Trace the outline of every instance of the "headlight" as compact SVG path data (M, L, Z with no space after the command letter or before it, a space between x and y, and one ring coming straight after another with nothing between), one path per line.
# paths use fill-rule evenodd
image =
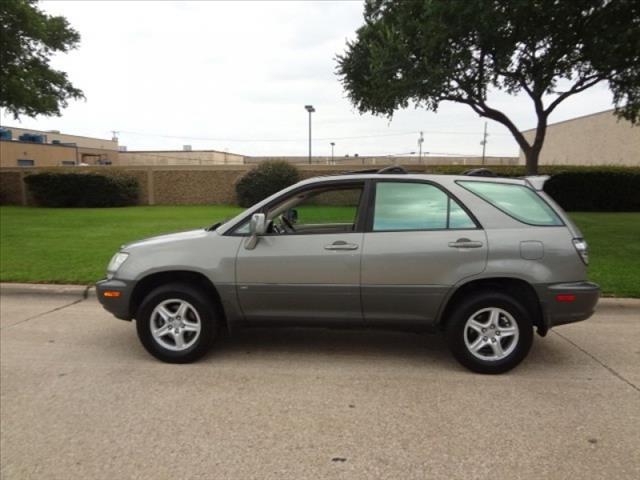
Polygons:
M126 260L130 254L122 252L117 252L112 258L108 265L107 269L108 273L115 273Z

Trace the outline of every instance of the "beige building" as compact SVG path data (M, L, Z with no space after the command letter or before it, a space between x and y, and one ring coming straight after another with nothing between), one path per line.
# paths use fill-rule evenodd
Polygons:
M539 163L543 165L626 165L640 166L640 126L634 126L628 121L618 119L611 110L596 113L548 125L545 141L541 151ZM535 129L522 131L528 142L532 142L535 135ZM525 164L524 154L520 151L520 163Z
M0 141L0 168L19 167L43 167L85 165L146 166L233 165L244 164L245 159L243 155L213 150L191 150L187 148L180 150L126 151L124 147L119 147L117 139L109 140L105 139L63 134L58 131L43 131L3 126L4 136Z
M229 164L236 165L245 163L245 156L232 153L213 150L182 150L126 151L119 151L119 164L139 166L146 165L150 166L181 165L224 165Z
M79 147L85 148L118 151L118 141L113 139L110 140L106 139L66 134L61 133L57 130L39 131L41 130L26 129L4 126L5 129L11 130L13 139L17 140L24 134L33 134L42 135L46 137L45 143L50 143L55 144L59 143L66 144L74 144Z
M478 156L437 156L423 155L421 159L416 155L392 156L394 155L378 156L358 156L353 156L313 156L310 162L314 165L340 165L351 166L355 169L359 165L369 166L399 164L407 166L414 165L478 165L482 164L482 157ZM250 164L255 164L267 161L284 161L299 165L304 165L309 164L309 160L308 156L262 156L258 157L245 157L245 163ZM486 156L485 161L485 165L517 165L519 160L517 156L509 157Z
M0 167L6 168L19 166L24 167L32 166L39 167L86 165L118 165L118 140L112 140L63 134L57 131L44 131L2 126L4 136L0 140Z

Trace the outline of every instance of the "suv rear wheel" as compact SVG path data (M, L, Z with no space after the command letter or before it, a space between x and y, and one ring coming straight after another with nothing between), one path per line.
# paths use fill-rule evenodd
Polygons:
M491 374L503 373L517 366L527 355L531 347L533 339L533 326L528 313L519 301L512 297L501 293L482 291L474 294L455 306L447 322L446 337L452 353L460 363L475 372Z
M183 284L168 284L156 288L146 296L140 307L136 316L136 327L139 339L147 351L160 360L171 363L188 363L196 360L203 356L209 349L218 332L219 323L219 316L217 310L211 300L199 290Z

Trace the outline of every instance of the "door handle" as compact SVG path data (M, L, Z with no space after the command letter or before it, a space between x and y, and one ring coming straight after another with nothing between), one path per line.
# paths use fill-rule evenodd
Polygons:
M324 249L327 250L357 250L358 248L358 244L348 243L344 241L335 241L334 243L327 245L325 245Z
M461 238L453 242L449 242L448 245L451 248L460 248L464 249L469 248L479 248L483 246L483 242L477 241L472 241L466 238Z

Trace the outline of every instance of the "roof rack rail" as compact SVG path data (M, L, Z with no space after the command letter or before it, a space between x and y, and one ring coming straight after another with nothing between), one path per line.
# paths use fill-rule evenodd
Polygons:
M404 167L392 165L378 169L368 169L349 171L341 172L336 175L346 175L369 174L408 174L408 172Z
M377 173L379 169L365 169L361 170L357 170L341 172L333 174L334 175L347 175L366 174L370 174Z
M400 166L394 165L390 166L388 166L381 169L376 172L378 174L408 174L408 171L404 168Z
M492 171L486 168L478 168L474 169L471 169L464 172L463 175L470 176L498 177L496 176L499 176Z

